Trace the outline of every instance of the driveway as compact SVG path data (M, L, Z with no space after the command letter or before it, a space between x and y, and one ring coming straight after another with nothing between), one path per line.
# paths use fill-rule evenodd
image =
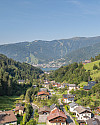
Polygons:
M38 123L45 122L46 122L47 116L49 115L39 115Z

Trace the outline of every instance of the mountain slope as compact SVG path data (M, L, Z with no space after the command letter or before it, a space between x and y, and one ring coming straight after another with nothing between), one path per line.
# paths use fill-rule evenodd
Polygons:
M28 81L26 82L30 84L28 85L32 85L30 83L34 82L33 81L33 79L35 79L39 78L39 75L44 72L41 69L34 67L29 64L17 62L12 59L10 59L5 56L1 54L0 55L0 95L20 95L25 90L27 86L26 84L22 85L20 83L20 85L16 82L20 79L25 80L25 82Z
M9 57L14 59L15 60L23 62L26 62L32 64L44 63L48 63L50 61L54 60L59 59L66 56L68 54L81 48L89 46L92 46L97 43L100 43L100 36L96 37L87 37L89 38L83 37L77 37L69 39L65 39L49 41L43 41L39 40L31 42L22 42L14 44L12 44L0 45L0 53L4 54ZM68 62L70 59L67 60L67 61ZM70 57L71 56L67 57L70 58Z
M65 60L66 58L67 62L71 62L69 63L75 62L79 62L84 60L89 59L92 57L96 56L96 55L100 54L100 43L97 43L91 46L85 47L72 52L66 55Z

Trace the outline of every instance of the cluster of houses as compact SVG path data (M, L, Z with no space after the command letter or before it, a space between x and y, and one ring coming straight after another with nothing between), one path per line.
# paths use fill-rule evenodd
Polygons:
M46 125L67 125L68 124L67 119L67 117L64 112L57 107L56 104L52 104L50 107L46 106L39 108L38 112L39 114L40 119L42 115L42 118L45 117L44 122L46 122ZM43 119L42 120L43 122Z
M77 123L78 121L79 125L86 125L84 124L91 125L99 125L100 123L100 116L97 116L96 114L95 118L91 110L89 109L91 108L86 108L82 106L79 106L77 103L73 102L69 104L70 109L69 107L69 109L71 113L72 111L73 115L74 113L77 119Z
M92 87L97 83L94 81L88 81L88 85L83 87L84 90L87 91L91 89L92 89Z
M8 111L0 111L0 125L8 125L12 124L13 125L17 125L17 120L16 116L18 113L21 117L23 115L25 110L24 106L18 105L17 105L15 109L14 108L12 112L12 110Z

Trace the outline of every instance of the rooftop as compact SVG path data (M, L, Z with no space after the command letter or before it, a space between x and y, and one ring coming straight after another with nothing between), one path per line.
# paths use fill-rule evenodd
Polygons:
M60 116L64 118L68 118L67 117L64 112L57 108L54 109L54 110L50 112L50 114L47 118L47 120L51 120Z
M0 124L3 124L12 122L17 121L17 119L13 112L14 111L3 111L5 112L0 112Z

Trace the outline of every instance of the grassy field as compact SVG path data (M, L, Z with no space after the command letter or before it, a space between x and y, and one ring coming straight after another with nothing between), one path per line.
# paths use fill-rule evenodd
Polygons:
M9 110L13 109L16 101L20 99L19 98L18 96L0 96L0 110Z
M84 64L84 68L88 71L89 70L91 70L92 72L94 64L96 64L99 68L99 64L100 60L94 62L92 62L85 65Z
M99 68L99 64L100 60L90 63L89 63L85 65L84 66L84 67L87 71L90 70L90 75L92 79L92 80L96 80L96 78L100 77L100 70L95 69L97 70L93 70L93 67L95 63Z
M79 85L80 87L87 86L88 82L81 82Z

